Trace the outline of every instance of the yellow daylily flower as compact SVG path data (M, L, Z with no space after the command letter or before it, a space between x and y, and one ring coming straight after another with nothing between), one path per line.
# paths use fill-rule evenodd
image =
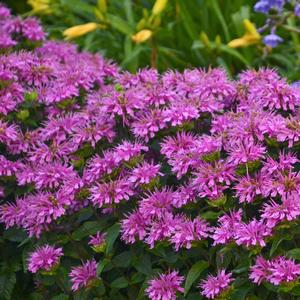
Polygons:
M245 28L245 34L240 38L235 39L229 42L228 45L230 48L247 47L254 44L258 43L261 39L261 35L259 33L256 29L255 25L252 23L247 19L246 18L243 22L243 24Z
M51 13L50 2L52 0L27 0L27 2L32 8L33 12L38 13Z
M146 41L151 38L152 34L152 31L148 29L144 29L140 31L139 32L132 36L132 40L136 43L142 43Z
M86 34L95 30L98 28L104 28L105 26L92 22L90 22L88 23L74 26L67 29L63 32L63 34L66 40L68 40L73 39Z
M156 0L156 1L153 6L152 10L152 14L155 15L157 15L161 13L165 8L168 2L168 0Z

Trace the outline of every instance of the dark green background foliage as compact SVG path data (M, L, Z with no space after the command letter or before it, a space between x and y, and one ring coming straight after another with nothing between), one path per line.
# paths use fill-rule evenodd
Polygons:
M298 34L292 32L278 31L285 40L277 49L268 50L261 44L244 48L232 49L226 46L229 41L244 34L243 19L249 19L259 27L264 24L264 16L253 12L254 0L170 0L166 9L162 12L160 23L156 28L154 37L151 41L137 45L131 41L131 37L139 28L141 19L150 15L154 0L109 0L104 22L107 24L107 29L96 31L75 40L83 49L95 52L99 51L108 58L115 60L124 68L133 71L151 64L151 53L157 52L157 68L161 71L171 68L181 69L192 67L223 66L231 76L248 67L270 66L278 68L281 74L293 80L300 80L299 71L300 64L299 51L300 44ZM68 27L89 22L100 22L96 0L51 0L52 14L39 14L52 38L62 38L62 31ZM30 14L30 6L23 0L7 0L5 1L17 13ZM297 26L297 20L289 18L288 22L291 27Z

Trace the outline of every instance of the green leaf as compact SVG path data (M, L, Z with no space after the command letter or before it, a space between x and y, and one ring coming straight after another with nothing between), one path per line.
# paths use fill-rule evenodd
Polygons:
M99 262L101 263L98 263L97 268L97 276L99 276L102 272L105 266L106 266L110 263L110 259L104 258L104 259Z
M247 61L245 57L240 54L238 50L234 49L231 48L226 45L222 44L223 45L220 45L221 52L222 51L238 59L239 60L248 67L250 66L249 62Z
M106 232L106 244L107 242L106 251L106 255L110 254L110 253L113 248L114 243L116 240L119 234L120 229L120 225L119 224L115 224L109 228Z
M209 264L205 261L199 261L192 266L187 275L187 276L184 289L185 289L184 294L185 297L188 293L190 289L193 284L198 278L203 271L207 268L208 268Z
M272 257L275 252L280 244L284 239L285 238L279 237L275 237L275 239L274 239L271 247L270 254L269 256Z
M297 260L300 260L300 248L297 248L293 249L287 252L287 254L288 256Z
M127 22L121 18L115 15L109 14L107 14L112 27L122 33L126 35L130 35L130 37L133 33L133 30L128 22Z
M196 26L191 16L187 7L186 8L187 1L185 0L178 0L180 11L181 19L186 30L188 34L192 40L196 40L197 39L197 35Z
M3 299L8 300L12 299L11 298L11 295L16 282L16 277L15 273L6 273L8 274L4 274L0 275L0 295Z
M22 242L27 239L28 235L27 234L24 230L16 228L10 228L6 230L3 235L5 239L6 239L13 242Z
M136 262L134 262L134 266L136 269L138 271L143 274L147 275L151 275L152 274L152 270L151 259L149 255L146 254L144 255L139 256Z
M103 221L90 221L86 222L80 226L77 230L73 232L72 237L75 240L80 240L85 237L91 235L95 234L99 231L103 230L105 227L106 223L103 219Z
M131 26L134 26L135 23L134 19L134 15L132 7L132 1L130 0L124 0L124 7L127 19Z
M112 262L115 266L123 268L127 268L131 263L132 256L130 251L127 251L120 254L113 258Z
M64 294L60 294L60 295L55 296L51 299L54 300L67 300L70 298L68 296Z
M128 281L125 277L121 276L123 277L120 277L115 280L111 283L111 287L114 288L118 289L127 287L128 285Z
M217 0L209 0L210 5L211 4L214 11L222 26L225 36L228 42L230 39L229 31L228 29L227 22L225 20L221 10L219 4Z
M138 273L138 272L134 274L131 278L130 282L133 284L139 283L140 282L144 280L145 280L145 275L141 273Z

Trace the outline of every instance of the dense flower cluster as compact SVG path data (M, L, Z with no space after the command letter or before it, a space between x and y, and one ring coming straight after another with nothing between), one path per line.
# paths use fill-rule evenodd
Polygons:
M80 259L90 259L81 266L73 268L70 274L73 291L98 285L97 265L102 258L107 243L109 252L116 237L101 229L94 230L94 221L89 221L83 230L79 225L90 218L104 220L110 216L112 221L120 223L121 238L124 248L140 241L153 251L157 248L170 247L176 254L205 246L207 252L227 246L256 256L256 262L251 268L250 279L259 285L263 280L278 285L297 280L300 275L299 267L294 261L279 255L269 261L263 258L280 230L294 226L300 214L300 185L299 158L296 151L300 143L300 88L296 85L290 85L273 70L265 69L244 71L237 80L229 80L222 69L171 71L159 75L155 69L142 69L136 75L119 70L117 66L98 55L78 51L73 44L50 41L34 45L33 50L14 51L13 47L18 41L22 45L23 41L18 39L9 45L10 49L0 56L0 97L1 101L0 136L1 151L0 162L0 220L6 228L17 227L26 230L33 241L44 242L51 233L68 233L67 238L48 239L62 247L42 246L30 255L28 269L35 274L39 270L50 271L58 265L66 243L76 239L71 230L92 234L89 241L81 241L88 249ZM146 292L150 299L175 299L177 292L183 292L182 283L185 278L175 271L169 271L150 281ZM234 282L232 274L219 267L217 277L211 275L200 284L204 296L212 299L230 290ZM5 30L10 23L19 22L22 34L33 41L44 38L45 34L40 34L36 23L12 17L7 9L1 5L1 30ZM31 35L25 35L25 26L32 26ZM77 218L77 213L89 208L92 210Z
M300 264L296 264L293 259L287 259L284 257L277 257L269 261L261 257L257 257L256 262L251 268L251 272L250 277L255 283L259 284L263 281L268 281L276 285L283 284L288 282L297 280L300 274Z

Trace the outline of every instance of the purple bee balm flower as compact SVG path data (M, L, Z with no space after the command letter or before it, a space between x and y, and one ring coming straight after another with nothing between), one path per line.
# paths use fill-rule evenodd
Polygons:
M197 108L196 107L192 105L184 104L181 105L177 104L178 105L174 105L167 109L163 112L165 122L170 122L172 126L177 126L182 125L186 122L190 121L199 117L199 113Z
M0 6L0 18L3 19L10 17L11 14L10 9L8 9L5 5L1 3Z
M39 41L44 39L45 37L45 33L43 30L43 29L38 20L32 17L28 18L26 18L22 23L22 32L23 36L32 41Z
M250 203L254 201L256 197L260 196L264 196L265 192L265 185L269 185L271 180L270 176L259 173L251 177L248 175L244 177L242 177L234 188L236 191L236 195L239 199L240 204L241 203L246 202Z
M16 45L17 43L16 41L12 39L10 35L7 31L3 30L3 28L0 28L0 49L3 48L9 48Z
M97 122L85 121L77 124L73 129L74 133L72 135L72 140L76 145L80 146L86 142L90 143L94 149L96 145L102 138L107 138L111 143L115 135L113 128L114 124L115 126L114 120L102 117L98 117Z
M250 275L249 277L253 282L258 284L259 286L262 282L263 281L268 279L270 274L270 269L271 263L265 259L261 256L257 256L255 264L250 268Z
M137 142L132 143L128 141L124 141L124 142L116 147L115 147L114 151L115 159L117 163L123 161L128 161L132 158L141 154L143 150L145 152L147 152L149 148L141 143Z
M179 151L184 151L189 150L194 146L196 145L196 137L194 134L187 132L183 131L181 132L177 132L177 133L176 137L169 136L165 138L161 144L161 153L165 155L168 158L170 158Z
M0 176L11 176L15 174L21 169L23 165L19 163L10 161L5 158L4 156L0 155Z
M282 109L286 111L289 110L295 111L296 107L300 105L299 96L299 89L288 85L285 80L281 80L273 80L270 82L257 84L251 87L249 91L248 100L253 103L256 103L264 107L269 109L270 111L276 109L278 110Z
M56 267L59 263L60 258L63 254L62 248L55 248L51 246L47 245L38 248L33 252L30 255L28 261L28 270L33 273L35 273L39 271L50 272Z
M92 202L95 206L101 207L105 205L109 205L120 202L123 200L129 200L130 196L131 196L135 193L132 188L132 184L127 181L129 180L124 179L120 179L106 183L99 183L91 187L90 190L91 193L90 198Z
M296 264L294 260L292 259L287 259L284 257L277 257L271 261L271 265L269 270L270 272L270 276L269 274L268 280L275 285L277 285L297 280L300 276L300 264Z
M273 199L269 203L265 203L263 207L261 217L265 222L268 227L271 228L275 227L277 224L283 221L290 221L294 220L299 217L300 213L300 201L298 193L294 193L290 195L285 199L282 199L282 203L280 204L276 203Z
M90 240L88 244L97 252L103 252L104 249L106 244L105 237L106 237L106 233L97 232L95 236L90 236Z
M213 198L219 196L220 192L224 189L229 186L234 179L234 169L233 165L223 160L218 160L220 161L215 161L211 163L204 162L200 164L195 173L194 172L195 177L193 181L193 184L201 197L205 197L207 196Z
M270 47L273 48L277 47L279 43L282 43L283 41L283 39L279 36L273 33L272 34L266 35L263 39L264 44L265 44Z
M232 275L232 273L225 274L227 272L223 269L221 269L216 276L209 275L206 279L201 282L199 286L202 289L201 294L206 297L210 299L213 299L217 297L228 290L230 286L230 284L233 280Z
M144 217L147 218L156 218L154 217L160 218L166 213L170 212L172 208L173 194L173 193L170 189L166 188L165 187L162 191L157 190L151 193L146 194L146 197L142 199L139 205L139 210Z
M133 134L137 137L145 139L146 142L149 141L149 138L153 138L158 131L166 127L166 122L163 117L163 111L159 109L153 109L149 111L147 111L140 116L139 115L131 125Z
M146 228L149 223L149 220L146 220L142 214L138 211L134 211L129 215L125 216L127 217L121 221L121 230L122 234L121 238L127 243L132 244L138 239L139 240L143 240L146 235Z
M128 180L133 183L136 187L140 184L148 184L150 183L152 179L156 178L158 176L163 176L163 173L159 172L161 166L158 164L143 162L143 163L139 165L131 171Z
M218 222L218 227L214 228L212 238L214 241L213 245L230 243L229 242L234 239L235 232L237 231L237 227L239 227L242 219L242 211L241 209L235 212L233 211L228 214L226 214L221 217L219 217Z
M193 220L188 219L183 217L181 221L180 219L176 225L175 224L174 231L169 241L175 246L176 251L183 247L189 250L192 246L192 243L202 240L208 237L211 230L206 221L202 220L198 217Z
M68 167L56 162L53 163L40 165L35 171L34 177L33 180L37 189L46 188L57 188L65 182L72 179L78 177L77 173L74 171L72 167Z
M58 191L54 194L47 192L41 192L37 194L31 194L23 198L16 201L16 206L15 210L17 213L15 221L16 221L17 225L27 230L30 236L34 236L39 237L42 231L49 229L49 224L60 217L65 214L66 208L70 205L72 200L69 195L65 195L62 191Z
M184 277L179 275L177 271L170 271L167 273L163 274L159 274L159 276L149 281L149 285L146 291L147 296L152 300L176 300L176 296L177 292L181 293L185 292L181 285L184 279Z
M232 163L234 165L244 164L248 162L252 162L263 158L266 152L266 147L261 144L252 142L251 140L246 141L246 140L243 141L239 140L235 142L233 142L233 143L229 148L228 146L229 156L228 161Z
M16 141L18 138L18 132L19 130L17 126L13 124L11 125L5 122L0 120L0 142L6 144L10 144L10 142Z
M90 286L94 284L97 280L97 264L95 260L89 260L84 263L80 266L76 267L73 267L69 275L71 279L72 285L72 290L75 292L82 288L85 288Z
M101 157L97 154L87 162L86 166L84 170L83 180L87 183L91 183L99 179L104 175L112 173L113 170L120 164L116 162L115 153L112 151L104 151L103 153L103 157Z
M247 247L251 247L258 246L262 247L266 246L264 239L265 238L269 236L271 236L271 229L266 226L262 221L258 221L254 219L255 220L253 220L247 224L245 223L241 223L236 227L236 231L234 235L235 240L238 245L243 245Z
M185 205L190 202L195 202L196 196L197 196L197 192L195 188L192 184L188 183L184 186L180 186L178 190L173 193L173 206L179 208Z
M182 222L182 218L177 216L173 217L175 216L170 212L166 212L162 215L152 220L147 229L148 229L148 235L145 240L145 241L148 245L149 243L150 249L154 248L155 242L160 241L168 241L174 231L175 227L178 223L178 222Z

